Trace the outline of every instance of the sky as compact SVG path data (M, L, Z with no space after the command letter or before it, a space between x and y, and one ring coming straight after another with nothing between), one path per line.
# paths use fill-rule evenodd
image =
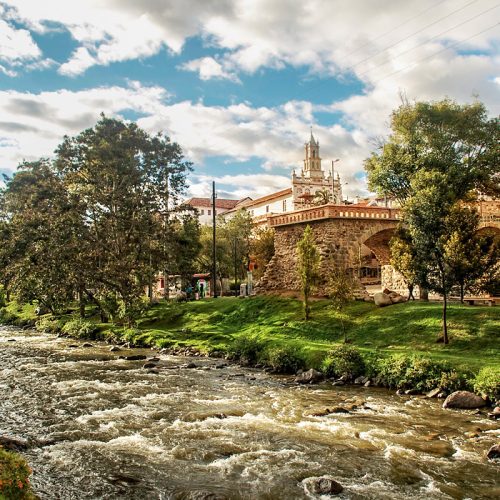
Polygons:
M362 162L389 133L390 112L401 103L401 95L412 100L439 100L447 96L461 103L483 101L492 117L500 113L500 2L494 0L78 0L0 0L0 173L12 174L21 161L51 156L64 135L74 135L95 124L101 114L133 121L152 134L161 131L179 144L194 167L186 196L209 196L212 179L216 181L219 196L232 198L259 197L290 186L290 171L301 168L311 127L319 145L325 171L333 160L344 184L344 193L351 197L368 194Z

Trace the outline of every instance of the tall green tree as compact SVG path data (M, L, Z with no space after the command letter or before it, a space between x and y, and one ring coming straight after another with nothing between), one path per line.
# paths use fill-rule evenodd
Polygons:
M0 229L1 244L0 249L1 277L4 287L15 294L20 301L27 302L36 301L44 308L55 314L59 312L71 301L78 290L78 272L77 265L79 261L80 241L85 231L80 222L81 208L77 200L66 191L62 181L54 172L48 160L22 163L13 177L6 180L6 186L2 194L2 221Z
M409 232L414 250L419 259L428 262L426 281L431 289L443 295L443 342L448 343L448 336L446 315L448 294L455 281L450 254L447 250L453 233L460 230L454 222L455 217L465 216L461 203L474 200L478 192L494 195L500 194L499 179L500 174L500 130L498 118L489 119L485 107L480 103L461 105L447 99L433 103L421 102L413 103L405 102L392 113L391 122L392 133L384 145L365 162L370 187L399 201L403 210L402 222Z
M175 244L174 232L168 231L172 218L179 205L179 198L185 186L185 177L191 165L183 159L180 147L162 135L152 137L133 123L129 124L103 116L95 126L72 138L66 137L56 151L55 166L69 193L74 193L84 206L84 222L87 229L86 261L88 273L82 286L86 294L96 301L102 311L109 316L115 316L119 313L129 319L143 296L145 287L150 284L158 269L166 268L171 246Z
M275 251L274 240L275 232L273 228L262 228L262 227L254 230L251 240L251 244L250 253L256 265L254 273L255 279L260 279L264 273L267 265L274 255Z
M332 302L332 307L338 314L341 324L344 343L348 342L345 325L344 312L346 307L354 298L355 283L353 278L347 269L341 269L335 268L332 272L329 278L328 288L329 296Z
M309 300L319 278L319 271L321 260L321 256L318 248L315 242L313 233L311 227L307 225L302 238L297 244L298 270L303 295L304 317L306 321L310 319L310 307Z

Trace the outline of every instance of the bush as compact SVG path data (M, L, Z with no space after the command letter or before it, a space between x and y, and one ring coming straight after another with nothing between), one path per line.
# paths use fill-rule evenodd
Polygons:
M303 369L306 363L301 353L300 349L294 346L284 346L267 350L264 357L265 362L277 373L296 373L298 369Z
M14 323L16 319L16 316L7 310L7 308L0 308L0 323L3 324L9 325Z
M0 498L12 500L31 500L36 498L31 491L29 476L32 471L24 459L18 454L0 448Z
M480 370L473 381L473 387L475 392L484 396L486 396L493 401L500 401L500 369L495 367L485 367Z
M445 361L438 361L418 355L408 355L401 354L390 356L379 361L379 376L386 385L392 388L403 389L414 389L423 392L438 388L449 391L457 390L466 386L466 380L465 375L461 375L457 372Z
M328 353L322 365L322 370L326 376L337 378L344 376L351 380L364 373L365 371L365 364L360 352L356 347L348 344L341 344L331 349Z
M37 331L55 334L61 332L63 327L63 323L61 320L57 320L53 318L47 316L43 317L36 321L35 326Z
M97 325L89 321L78 318L79 319L74 319L64 324L62 328L62 332L70 336L75 337L95 340L98 329Z
M237 338L229 345L228 352L231 359L238 359L249 364L256 364L257 362L262 360L262 355L265 348L265 343L257 337L243 336Z

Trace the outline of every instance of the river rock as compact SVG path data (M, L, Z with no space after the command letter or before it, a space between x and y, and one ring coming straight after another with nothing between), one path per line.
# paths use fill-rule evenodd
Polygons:
M81 346L85 348L90 348L94 346L90 343L85 343Z
M496 406L493 410L492 412L488 413L489 418L494 419L499 419L500 417L500 407Z
M362 376L358 376L354 381L354 384L359 385L363 385L370 380L366 377Z
M80 346L76 344L71 344L67 347L72 348L77 348Z
M126 356L123 358L130 361L143 360L147 359L147 356L143 355L131 355L130 356Z
M488 450L487 454L487 457L489 460L500 459L500 444L496 444L498 445L494 445Z
M116 352L121 351L120 347L116 346L112 346L109 350L111 352Z
M197 366L194 362L190 362L188 363L183 367L186 368L190 369L197 368Z
M17 437L13 436L4 435L0 437L0 446L7 450L18 451L22 451L26 450L29 446L28 441L22 438Z
M317 383L323 380L324 377L322 373L316 370L312 369L302 373L296 377L295 377L294 381L297 383L302 384L310 384Z
M437 398L441 391L441 389L440 388L436 388L426 393L426 397L429 398Z
M207 492L203 491L194 491L189 493L187 497L184 497L188 500L228 500L224 496L214 493Z
M148 362L144 364L142 368L145 369L156 368L157 366L157 364L153 362Z
M318 477L311 477L303 480L303 484L305 492L311 495L336 495L340 494L343 490L343 486L330 476L325 476Z
M382 292L377 292L379 293L375 293L373 297L375 305L379 306L380 307L384 307L392 304L391 297L390 299L389 295Z
M364 387L370 387L372 384L371 380L367 380L364 384Z
M448 408L471 409L478 408L486 406L486 401L479 396L471 392L467 391L455 391L447 397L443 404L443 408Z

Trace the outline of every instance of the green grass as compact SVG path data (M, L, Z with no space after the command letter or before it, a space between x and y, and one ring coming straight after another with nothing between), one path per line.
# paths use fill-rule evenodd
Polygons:
M298 300L273 297L256 297L248 299L223 298L180 304L159 304L151 308L138 325L142 341L158 345L192 346L203 351L224 350L239 336L256 336L278 347L285 345L294 345L303 350L310 366L318 366L323 356L332 345L344 341L339 317L326 300L312 303L312 319L307 322L302 320L302 305ZM436 359L447 359L455 365L463 365L475 371L484 366L500 366L500 308L475 306L449 305L450 344L446 346L436 342L441 330L441 304L414 302L398 304L385 308L378 308L371 303L354 302L343 313L349 339L364 351L374 351L381 355L392 353L420 353Z
M123 336L137 344L165 347L172 346L178 347L189 346L205 352L226 351L236 338L243 336L257 337L272 347L293 346L301 350L308 366L319 367L327 351L334 345L344 342L340 318L325 299L312 302L312 320L303 322L302 303L294 299L263 296L243 299L223 298L184 303L160 303L150 308L139 321L135 330L127 330L112 324L98 324L102 338ZM500 307L450 305L448 310L450 345L435 343L441 332L441 304L416 301L379 308L372 303L354 302L345 309L343 315L349 340L364 352L383 356L394 353L421 354L437 360L447 360L455 366L476 372L486 366L500 368ZM13 302L5 309L25 321L34 318L34 306L20 306Z

